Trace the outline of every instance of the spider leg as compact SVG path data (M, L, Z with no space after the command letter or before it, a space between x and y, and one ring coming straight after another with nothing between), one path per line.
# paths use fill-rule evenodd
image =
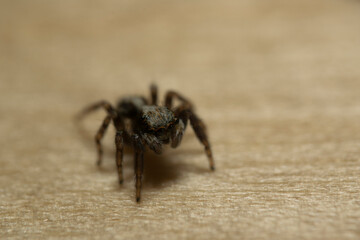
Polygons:
M136 188L136 201L139 202L140 200L142 183L142 179L144 162L143 156L144 154L144 148L142 140L141 140L139 135L135 134L132 137L132 139L134 147L135 154L134 158L135 162L135 174L136 180L135 184Z
M173 100L175 98L176 98L182 102L184 104L188 105L188 108L192 109L193 107L190 101L188 100L180 94L174 91L169 91L166 93L165 100L165 106L170 109L172 108Z
M191 111L188 112L190 113L189 115L190 123L196 135L200 142L204 145L207 156L209 161L210 167L211 170L215 170L215 166L213 158L210 144L208 140L208 137L206 133L206 129L205 125L201 119L194 113Z
M104 108L107 112L108 114L105 118L95 137L95 142L97 147L98 155L97 165L100 166L102 161L103 149L102 150L101 140L103 137L109 125L111 120L115 118L117 115L116 111L114 109L111 105L111 104L105 101L100 101L98 102L93 104L87 107L76 116L79 120L83 118L86 115L100 108Z
M211 170L215 170L215 166L214 162L211 148L206 131L206 127L204 123L193 111L187 104L184 104L176 109L175 111L175 115L179 118L179 125L181 120L182 122L183 120L185 127L182 129L184 130L180 129L178 134L173 134L172 137L172 146L177 146L181 140L182 135L185 130L187 121L188 118L192 127L199 141L204 145L206 154L208 158L210 167ZM176 126L174 132L176 133Z
M104 108L107 112L107 113L113 117L116 116L116 112L112 106L111 105L111 104L106 101L100 101L98 102L93 104L87 107L80 112L77 117L79 119L81 119L86 115L100 108Z
M115 138L116 152L116 164L117 166L119 183L122 184L123 182L123 158L124 140L124 132L121 130L117 130Z
M158 89L156 85L154 84L153 83L150 87L151 95L151 104L153 105L157 105L158 95Z
M95 137L95 142L97 147L98 155L97 165L100 166L102 161L103 149L102 150L101 140L103 137L110 123L111 119L112 119L110 115L107 115L104 120Z

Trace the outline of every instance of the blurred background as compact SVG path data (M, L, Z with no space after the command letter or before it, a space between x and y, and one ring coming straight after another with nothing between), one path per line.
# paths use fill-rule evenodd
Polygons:
M282 0L262 1L258 0L134 1L123 0L87 1L1 0L0 5L0 139L0 215L0 236L35 238L43 237L118 238L178 239L183 238L207 239L211 238L342 239L357 239L359 235L360 204L359 200L360 84L360 2L355 0L286 1ZM74 115L89 103L102 99L115 103L121 96L137 94L149 96L149 84L158 83L161 99L168 89L180 91L195 103L199 114L207 124L218 170L213 174L207 171L207 161L201 146L189 128L180 149L166 151L162 156L150 156L146 166L142 204L135 204L131 154L126 161L126 182L122 188L117 187L112 128L104 140L106 154L104 168L95 168L96 155L93 138L104 116L102 111L85 120L80 132L73 120Z

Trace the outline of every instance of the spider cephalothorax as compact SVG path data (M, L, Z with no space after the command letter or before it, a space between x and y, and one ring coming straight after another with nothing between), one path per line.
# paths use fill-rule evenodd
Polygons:
M161 129L166 129L175 122L176 118L173 112L166 107L160 106L144 106L142 107L141 116L141 121L145 124L148 129L153 131L157 131Z
M143 154L147 147L159 155L162 151L162 145L171 143L172 148L177 147L181 142L188 120L193 128L197 137L204 146L208 157L211 169L214 170L214 162L204 123L195 114L191 103L178 93L171 91L166 94L165 101L165 106L157 106L157 86L151 85L151 103L146 98L133 96L121 99L115 108L105 101L101 101L90 106L80 113L80 117L99 108L103 108L108 112L95 138L98 151L98 159L97 164L100 165L102 160L102 152L101 140L107 128L112 120L116 129L115 143L116 145L116 161L120 185L123 181L122 167L124 143L126 143L133 146L135 154L136 195L136 200L140 202L140 194L142 182L143 166ZM181 104L176 107L172 107L173 98L180 100Z

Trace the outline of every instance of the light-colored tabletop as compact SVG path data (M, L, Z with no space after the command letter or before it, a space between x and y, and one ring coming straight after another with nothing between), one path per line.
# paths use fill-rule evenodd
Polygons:
M143 1L46 1L5 1L0 2L0 239L49 239L67 238L92 239L360 239L360 1L351 0L262 1L258 0L223 1L167 1L163 0ZM162 155L145 153L145 171L141 202L136 204L132 153L130 147L126 149L123 186L118 185L115 161L114 128L110 128L104 139L104 163L99 169L96 165L96 152L94 137L105 115L104 110L94 113L77 125L73 118L83 107L103 98L114 104L122 96L138 94L149 97L150 82L158 83L162 104L167 90L178 90L194 102L197 112L207 125L217 167L216 172L210 172L203 148L189 126L179 149L166 148Z

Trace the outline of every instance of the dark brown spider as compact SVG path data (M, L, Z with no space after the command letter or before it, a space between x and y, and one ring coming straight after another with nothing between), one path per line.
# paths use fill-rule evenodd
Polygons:
M165 106L159 106L157 103L157 86L151 85L151 99L150 103L146 98L133 96L133 97L122 98L118 103L116 108L106 101L101 101L91 105L83 110L79 116L80 118L89 113L100 108L106 109L107 115L102 124L95 137L98 154L97 164L101 165L103 152L101 144L101 141L107 128L112 120L116 130L115 142L116 148L116 163L118 171L119 183L123 184L123 155L124 143L128 144L133 146L135 154L136 196L136 201L139 202L142 182L143 168L144 162L143 157L146 145L157 154L161 154L162 150L162 145L171 143L171 147L176 148L180 144L189 119L197 137L204 146L209 162L211 170L215 170L210 144L206 132L206 128L204 124L194 112L192 104L185 98L181 95L173 91L167 92L165 99ZM179 106L173 108L173 99L176 98L181 102Z

